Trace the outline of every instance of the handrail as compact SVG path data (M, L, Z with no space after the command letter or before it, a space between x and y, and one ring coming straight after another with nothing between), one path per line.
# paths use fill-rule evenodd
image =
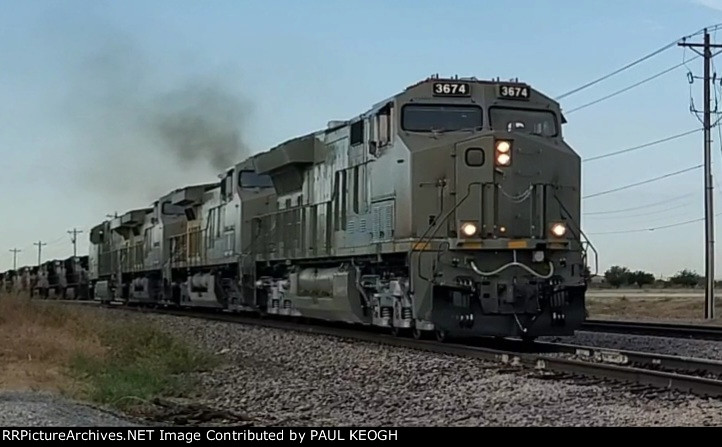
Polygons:
M581 228L581 226L574 218L564 205L555 192L554 197L564 213L566 213L570 220L576 227L579 233L579 239L581 248L584 253L585 266L588 267L586 260L586 256L587 250L584 246L584 242L591 248L594 253L595 257L595 271L594 275L598 275L598 252L591 242L591 241Z
M586 235L584 235L586 244L591 248L594 254L595 260L595 269L594 276L597 276L599 272L598 253L598 252L591 242L587 239ZM586 262L587 258L586 253L587 255L587 250L588 249L584 248L584 252L585 266L588 266Z

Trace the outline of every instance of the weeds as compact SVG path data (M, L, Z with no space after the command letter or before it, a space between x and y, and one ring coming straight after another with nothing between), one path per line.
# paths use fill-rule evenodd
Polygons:
M203 352L143 320L132 318L112 318L96 309L66 306L19 297L3 296L0 300L0 388L27 389L48 389L125 410L156 397L184 396L188 390L193 388L192 373L209 369L217 364L216 357Z
M88 397L94 401L126 409L139 401L147 401L158 396L184 396L186 390L193 388L188 373L205 370L216 365L215 357L197 350L154 328L138 322L109 323L99 334L101 343L109 348L107 355L101 358L79 352L70 363L71 370L77 377L84 377L90 386L86 392Z

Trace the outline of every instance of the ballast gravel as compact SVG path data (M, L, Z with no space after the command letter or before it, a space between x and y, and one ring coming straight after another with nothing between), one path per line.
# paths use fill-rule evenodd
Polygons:
M635 391L629 386L545 375L538 371L522 370L495 363L323 336L267 328L162 315L146 315L156 324L224 358L224 365L212 371L199 374L202 390L198 390L197 399L206 405L248 416L254 425L297 426L479 426L643 426L716 425L722 423L722 400L704 398L672 392Z
M137 423L107 411L55 396L51 394L19 391L0 392L0 426L5 428L12 427L58 427L131 426L137 426Z

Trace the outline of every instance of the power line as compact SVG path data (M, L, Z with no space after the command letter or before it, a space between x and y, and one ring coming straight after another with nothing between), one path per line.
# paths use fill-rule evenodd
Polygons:
M673 176L677 175L697 169L701 168L704 165L700 164L700 165L695 166L661 176L650 179L640 182L632 184L627 185L593 194L582 197L582 199L586 199L595 197L631 188L637 186L657 181Z
M661 53L666 50L675 46L680 41L678 39L651 53L626 65L625 66L599 78L567 92L554 99L559 100L564 98L594 85L618 74L632 67Z
M679 41L684 41L689 38L701 34L706 31L702 29L693 34L688 35L674 41L618 69L610 73L574 89L564 93L555 98L557 101L597 84L637 65L677 45ZM722 24L717 24L706 28L707 31L715 31L720 28Z
M54 245L63 241L65 237L66 236L61 236L56 239L47 243L47 245Z
M627 87L614 92L598 99L577 107L565 112L567 115L591 106L612 98L616 96L632 89L638 87L659 77L685 65L689 61L683 61L683 62L671 67L643 80L636 83ZM692 60L698 57L698 55L689 60Z
M689 193L683 195L645 205L622 209L612 210L594 212L582 213L585 215L598 215L620 213L630 211L635 211L640 209L647 208L663 204L667 204L670 202L695 195L693 193Z
M662 226L646 228L638 229L613 231L592 233L587 233L590 235L597 235L620 234L641 232L652 231L670 228L676 227L692 223L704 221L706 218L698 218L700 219L695 219ZM718 216L722 215L722 212L716 215Z
M654 141L640 145L609 153L584 159L582 162L586 162L593 161L614 156L625 153L634 151L659 144L677 139L703 130L703 128L698 128L689 131L663 138L659 140Z
M636 214L620 216L595 216L591 218L596 219L625 219L639 217L646 217L654 215L668 212L668 211L687 207L691 205L692 203L688 201L688 202L664 208L659 210Z

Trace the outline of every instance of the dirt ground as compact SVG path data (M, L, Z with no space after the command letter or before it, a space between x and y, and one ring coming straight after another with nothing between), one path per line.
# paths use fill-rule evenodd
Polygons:
M592 289L587 292L587 307L590 319L620 319L683 322L722 325L722 307L719 303L722 297L717 296L716 305L715 319L711 321L704 320L704 290L681 290L677 291L663 290L613 289L598 290Z

